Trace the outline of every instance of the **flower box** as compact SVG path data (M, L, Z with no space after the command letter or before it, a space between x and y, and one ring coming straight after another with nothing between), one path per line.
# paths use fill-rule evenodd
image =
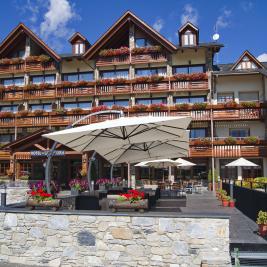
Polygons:
M133 202L129 201L125 200L127 201L113 200L112 198L109 202L109 208L113 211L111 212L115 212L119 209L129 209L138 210L139 212L143 212L148 209L148 199L143 199L136 201Z
M47 207L51 208L55 211L57 211L62 205L62 200L60 199L56 199L46 200L38 201L37 199L29 198L28 197L26 204L26 206L31 208L33 210L37 207L43 207L47 208Z

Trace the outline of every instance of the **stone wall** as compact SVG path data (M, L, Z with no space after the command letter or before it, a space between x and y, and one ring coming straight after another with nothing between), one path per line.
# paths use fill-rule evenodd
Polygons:
M200 266L202 260L219 260L223 262L220 266L229 266L229 219L220 218L182 218L162 217L122 216L107 215L103 216L62 214L58 213L39 213L33 212L17 213L0 212L0 262L8 262L42 266L59 266L63 267L80 266L164 266L172 267Z
M25 202L27 197L27 192L29 189L29 187L12 187L8 186L6 190L7 196L6 203L7 205L12 204L18 203ZM5 191L5 189L1 188L0 191L0 193L4 193ZM0 201L1 203L1 199Z

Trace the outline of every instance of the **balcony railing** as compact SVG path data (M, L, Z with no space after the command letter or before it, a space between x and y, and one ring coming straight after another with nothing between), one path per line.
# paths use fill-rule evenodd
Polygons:
M148 63L159 62L166 62L167 60L167 55L163 53L159 52L155 53L151 53L141 54L136 54L131 56L131 63L134 64Z
M114 65L129 64L130 62L130 56L128 55L120 55L118 56L104 57L100 57L96 59L96 66L105 66Z
M96 86L96 94L99 95L105 95L122 94L126 94L131 92L131 86L128 82L127 84L123 84L109 85L100 85Z
M171 81L171 91L189 90L209 90L208 81L204 80L202 81Z
M25 72L32 71L52 70L54 70L56 69L56 65L54 61L50 61L46 62L25 62L13 64L1 64L0 67L0 74L13 73Z

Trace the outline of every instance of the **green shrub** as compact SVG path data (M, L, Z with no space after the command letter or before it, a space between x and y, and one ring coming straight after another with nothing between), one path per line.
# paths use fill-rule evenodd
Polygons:
M260 210L258 214L257 220L256 223L258 224L262 224L266 225L267 223L267 211L264 211Z
M226 145L235 145L237 142L236 138L230 136L226 138L225 137L224 141Z
M253 188L255 188L264 189L265 187L265 183L267 186L267 177L258 177L254 179L253 182Z

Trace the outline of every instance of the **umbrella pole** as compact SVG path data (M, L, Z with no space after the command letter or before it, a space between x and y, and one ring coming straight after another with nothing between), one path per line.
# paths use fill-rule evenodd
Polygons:
M110 179L114 178L113 177L113 169L114 165L112 164L111 163L110 174Z
M89 189L90 192L92 188L91 187L91 173L92 163L95 159L96 151L94 151L90 159L89 158L88 170L87 177Z

